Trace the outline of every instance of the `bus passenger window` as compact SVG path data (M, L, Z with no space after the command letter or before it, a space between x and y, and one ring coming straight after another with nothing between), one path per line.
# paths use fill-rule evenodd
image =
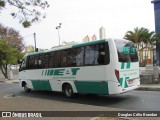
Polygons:
M76 66L83 66L84 56L84 47L79 47L81 48L77 48L76 53Z
M39 55L36 55L34 61L34 68L37 69L39 68L39 64L38 59L39 61Z
M90 65L94 64L95 50L95 45L90 45L92 46L86 46L85 49L85 65Z
M56 68L56 67L60 67L61 63L60 59L61 61L61 51L55 51L55 56L56 56L54 60L53 66Z
M67 50L63 50L61 53L61 67L66 67L67 65Z
M68 61L68 65L66 66L72 67L76 66L76 56L75 58L76 49L74 48L68 50L68 55L67 59Z
M28 69L33 69L34 67L34 56L29 56L28 61Z
M98 64L104 64L105 62L105 48L104 44L100 44L102 45L99 45L99 55L97 60L98 62Z
M41 54L40 53L38 62L39 68L43 68L43 64L42 66L43 61L42 63L43 58L43 54Z
M54 66L54 58L57 58L53 55L55 55L55 52L51 52L50 54L49 52L49 68L53 68Z
M43 66L44 68L48 68L49 66L49 59L48 61L49 57L49 54L44 54L43 59Z

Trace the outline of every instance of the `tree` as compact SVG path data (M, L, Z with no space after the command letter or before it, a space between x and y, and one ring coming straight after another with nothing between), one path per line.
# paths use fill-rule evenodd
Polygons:
M34 46L30 45L29 45L25 47L25 54L32 53L35 51L34 48Z
M138 50L141 43L144 39L143 34L144 34L145 28L141 27L143 28L140 28L136 27L136 29L135 27L133 31L127 31L124 38L130 40L135 43L136 43Z
M20 23L22 23L22 24L25 28L31 26L32 23L37 22L38 22L46 16L44 12L43 14L41 9L40 11L40 7L42 9L48 8L49 6L48 2L44 0L0 0L0 11L2 11L4 7L6 8L10 8L12 6L15 8L14 11L13 11L10 13L13 18L18 18Z
M4 40L6 44L14 46L16 48L21 51L24 50L25 46L23 42L23 38L19 33L19 32L12 28L6 27L1 24L0 25L0 36L1 40Z
M141 51L142 55L142 59L140 55L140 62L143 62L143 49L148 49L148 52L145 52L145 56L146 56L145 60L145 64L147 63L147 59L148 53L152 48L153 50L153 47L155 44L160 42L160 36L156 33L153 31L150 32L147 28L142 28L144 27L139 28L137 27L132 31L127 31L124 38L132 41L136 44L139 51ZM143 43L145 44L142 44Z
M24 49L24 45L22 41L23 41L22 37L19 35L18 31L17 31L12 28L5 27L2 25L0 25L0 69L5 77L6 78L8 78L7 73L8 75L7 70L7 68L9 64L16 64L18 59L22 58L23 57L23 53L22 52Z

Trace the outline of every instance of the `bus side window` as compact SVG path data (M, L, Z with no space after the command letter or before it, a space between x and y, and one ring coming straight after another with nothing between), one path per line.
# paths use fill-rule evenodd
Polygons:
M84 64L84 47L79 47L81 48L77 48L76 51L76 66L83 66Z
M36 55L34 61L34 68L37 69L39 68L39 55Z
M54 59L57 58L53 55L55 55L55 52L51 52L50 54L49 52L49 68L53 68L54 66Z
M67 50L62 50L61 53L61 67L66 67L67 65Z
M67 56L68 65L66 66L72 67L76 66L76 56L75 58L76 49L74 48L70 49L68 49L68 58Z
M39 57L38 62L39 68L43 68L42 62L43 58L43 54L40 54Z
M43 55L43 61L42 59L43 63L41 64L43 64L43 68L48 68L49 66L49 53L48 55L47 53Z
M33 69L34 67L34 56L29 56L28 59L28 69Z
M105 62L105 45L104 44L100 44L99 47L99 55L97 60L98 62L98 64L104 64Z
M109 46L107 41L105 44L105 63L106 65L110 63L110 59Z
M56 67L60 67L61 63L60 59L61 61L61 51L55 51L55 54L56 58L54 60L54 65L55 69Z
M95 45L89 45L91 46L86 46L85 49L85 63L84 61L85 65L91 65L95 63L94 59L95 55Z
M99 45L95 45L95 52L94 59L93 63L96 65L100 64L98 63L99 51Z

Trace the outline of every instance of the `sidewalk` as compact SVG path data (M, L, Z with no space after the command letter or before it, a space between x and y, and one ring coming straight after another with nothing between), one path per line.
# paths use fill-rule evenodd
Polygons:
M3 75L1 73L0 75L0 84L1 82L6 83L18 83L19 82L18 75L19 74L13 74L13 79L11 80L5 79Z
M149 91L160 91L160 84L142 84L141 83L140 88L136 89L138 90Z
M4 83L11 83L9 84L15 83L19 83L19 80L17 79L10 80L3 78L2 80L0 77L0 84L1 82Z
M160 91L160 84L142 84L139 86L141 87L136 90L149 91ZM9 80L4 78L5 77L0 76L0 83L3 82L4 83L8 83L12 84L13 83L17 83L18 84L19 83L18 76L19 75L15 75L13 78L13 80Z

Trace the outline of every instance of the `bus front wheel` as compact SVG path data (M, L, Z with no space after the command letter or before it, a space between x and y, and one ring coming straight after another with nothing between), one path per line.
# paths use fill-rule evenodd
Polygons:
M63 92L65 95L65 96L70 98L74 97L74 93L71 85L70 84L66 84L64 87Z
M28 88L27 85L24 85L24 91L26 92L30 92L32 90Z

